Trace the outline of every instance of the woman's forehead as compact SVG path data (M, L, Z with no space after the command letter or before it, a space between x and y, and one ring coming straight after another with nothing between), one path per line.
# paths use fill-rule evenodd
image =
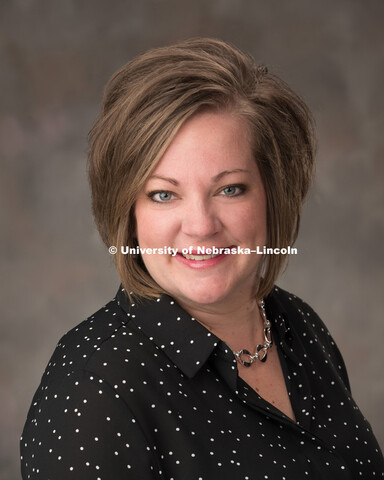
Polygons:
M218 113L206 112L194 116L183 125L170 144L151 175L152 178L164 177L168 178L187 177L195 173L203 173L213 180L218 180L219 175L223 176L227 172L241 173L246 170L252 169L254 162L245 121L239 117L234 116L227 113Z

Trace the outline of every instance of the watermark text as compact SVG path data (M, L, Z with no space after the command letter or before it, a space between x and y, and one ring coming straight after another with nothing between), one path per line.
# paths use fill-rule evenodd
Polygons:
M272 248L264 246L258 246L254 249L239 246L229 247L218 247L214 246L210 247L202 246L193 246L185 247L180 250L169 246L150 248L146 248L138 246L134 247L124 246L120 246L120 253L124 255L167 255L176 256L177 254L188 255L230 255L243 254L248 255L252 254L265 255L296 255L298 252L297 248L289 246L282 248ZM113 255L118 254L118 248L115 246L109 246L109 253Z

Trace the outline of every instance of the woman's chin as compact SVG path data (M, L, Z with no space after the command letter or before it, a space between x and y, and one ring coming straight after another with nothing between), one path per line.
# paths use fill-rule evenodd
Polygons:
M206 307L222 304L230 300L230 297L232 297L231 292L221 288L216 289L211 287L212 288L207 288L195 286L194 288L189 289L186 291L181 291L177 292L174 296L176 300L180 303L184 305L193 305L197 306Z

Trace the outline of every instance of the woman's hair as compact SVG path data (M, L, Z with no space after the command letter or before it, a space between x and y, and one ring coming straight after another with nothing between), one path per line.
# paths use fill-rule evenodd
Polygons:
M312 117L306 105L283 81L268 72L266 67L257 65L252 57L225 42L207 38L198 38L161 48L150 50L131 61L112 77L106 87L101 112L89 135L89 175L95 220L104 244L118 246L115 261L124 289L138 297L156 297L165 292L149 275L140 256L121 254L120 246L136 247L134 210L136 197L183 123L202 109L238 115L248 123L254 157L261 175L267 199L267 247L282 248L293 244L297 237L302 203L310 184L313 165L314 149ZM267 255L263 260L262 277L256 297L260 299L269 293L286 260L286 255Z

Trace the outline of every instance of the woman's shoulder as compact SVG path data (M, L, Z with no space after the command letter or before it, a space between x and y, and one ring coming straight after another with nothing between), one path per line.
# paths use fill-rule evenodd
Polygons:
M302 327L314 329L320 335L324 334L330 337L330 333L324 323L319 316L310 305L298 296L275 285L266 299L266 301L274 311L281 312L281 314L286 316L295 324L296 328L301 326Z
M47 368L60 367L63 375L68 371L85 368L93 354L98 350L123 328L129 319L123 315L115 298L102 307L92 315L67 332L59 341Z
M51 385L60 383L71 377L75 377L82 372L87 372L102 377L111 369L102 369L103 365L98 360L96 368L95 357L108 360L113 354L116 342L121 336L128 348L132 338L135 334L130 325L130 318L125 311L121 309L117 297L115 297L94 313L63 335L57 344L43 374L39 388L35 395L41 394Z
M310 305L298 296L283 289L275 285L266 300L274 315L279 315L287 321L290 327L294 329L301 336L311 335L317 339L317 341L321 341L334 347L335 343L328 329L323 321Z
M331 333L323 321L310 305L298 296L283 289L275 285L266 299L266 305L270 308L270 312L277 318L283 319L289 329L293 330L309 353L315 349L319 349L323 352L325 359L333 364L338 373L342 378L346 386L350 389L348 376L344 361L340 351Z

